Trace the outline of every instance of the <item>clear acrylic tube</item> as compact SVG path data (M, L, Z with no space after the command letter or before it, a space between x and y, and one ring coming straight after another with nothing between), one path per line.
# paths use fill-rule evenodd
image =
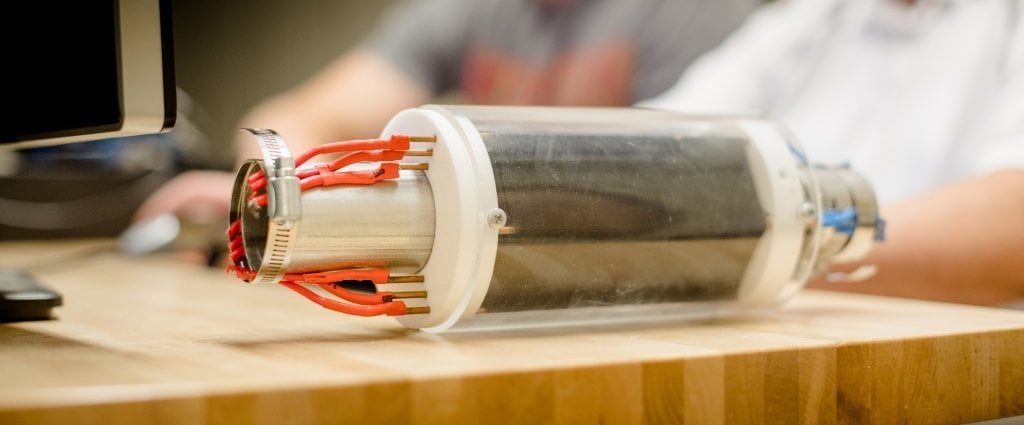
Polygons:
M406 247L394 229L410 227L402 217L430 217L434 219L432 245L420 271L424 283L395 285L401 289L424 289L428 297L409 304L429 307L429 313L397 317L404 326L432 331L652 320L691 316L707 316L777 305L785 301L834 258L855 259L865 255L878 231L877 209L870 185L852 170L810 167L794 138L773 122L751 117L706 117L634 108L493 107L430 105L398 113L383 134L436 135L437 141L425 172L404 172L399 182L362 188L325 188L317 194L303 193L303 205L315 205L317 225L300 224L295 249L327 262L343 253L344 261L381 261L372 253L315 246L315 239L342 239L349 232L369 237L379 234L393 257L402 258L403 249L423 259L424 224ZM401 196L397 189L421 186L417 202L375 202ZM351 215L383 217L375 224L351 225ZM421 201L425 193L433 202Z

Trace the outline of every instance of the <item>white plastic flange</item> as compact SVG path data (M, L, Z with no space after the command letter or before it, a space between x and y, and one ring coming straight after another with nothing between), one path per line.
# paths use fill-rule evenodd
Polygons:
M435 227L434 242L429 259L422 270L430 313L396 317L405 326L431 332L440 332L449 328L462 318L473 315L482 301L492 276L497 247L498 229L488 224L488 214L498 207L493 171L483 142L471 123L440 107L428 106L406 110L396 115L383 130L382 137L388 137L393 134L436 135L437 139L426 175L433 193L435 209Z
M767 214L767 228L756 246L741 282L738 301L742 306L768 306L786 298L805 284L804 279L794 279L794 272L799 266L806 230L804 218L800 214L801 206L807 201L801 181L799 168L801 160L795 156L793 149L800 149L786 139L783 131L768 121L758 120L743 120L738 123L751 141L747 151L748 160L762 207ZM815 192L813 202L820 203ZM818 255L815 248L813 256ZM816 260L811 258L811 265Z

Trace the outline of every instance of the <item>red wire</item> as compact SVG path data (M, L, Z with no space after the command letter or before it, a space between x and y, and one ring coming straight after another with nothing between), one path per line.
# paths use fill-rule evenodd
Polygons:
M410 136L402 134L396 134L387 139L365 139L336 142L321 145L308 150L297 157L295 163L296 168L312 158L321 154L346 152L350 153L332 162L309 169L299 170L295 175L301 180L323 174L324 170L334 171L357 162L397 161L405 157L405 153L410 147ZM266 187L267 181L265 173L261 171L256 171L247 178L251 192L250 201L265 207L267 203L267 195L257 193ZM370 184L377 180L365 183L361 180L351 182L333 183L327 183L325 178L325 183L309 182L309 187L326 186L337 184ZM384 178L398 178L397 177L382 177Z
M408 150L410 147L410 135L395 134L388 139L362 139L334 142L321 145L308 150L297 157L295 161L296 168L314 157L322 154L382 149L389 150Z
M329 143L312 148L299 155L295 161L295 166L298 167L314 157L323 154L331 153L350 152L374 150L406 151L410 149L410 140L411 136L402 134L391 135L388 140L380 139L361 139L344 141ZM254 191L266 186L266 180L265 175L262 171L258 171L248 177L250 186ZM334 167L334 171L342 167Z
M373 184L379 181L389 179L395 179L399 177L399 167L397 163L381 163L378 168L371 170L366 170L333 172L321 169L317 175L312 176L302 179L300 183L300 187L302 191L309 190L316 187L324 186L347 185L366 185Z
M287 274L285 277L286 280L298 281L317 284L328 283L332 283L347 280L363 281L367 280L371 281L375 284L382 284L386 283L390 275L388 269L347 269L334 271L300 274Z
M397 161L404 158L405 151L382 150L375 150L373 151L361 151L353 152L328 164L322 164L310 169L299 170L295 175L301 180L319 176L323 177L324 173L332 173L341 168L359 162ZM258 194L254 189L250 197L250 201L262 206L266 206L268 198L266 193ZM253 180L250 175L250 189L254 186L261 188L266 186L266 179L258 180ZM307 184L310 188L328 184L318 184L315 182L310 182ZM370 184L368 183L347 183L344 182L335 184ZM385 178L398 178L396 176Z
M268 195L266 193L256 196L250 198L250 202L255 202L257 205L265 207L267 205L268 199Z
M375 284L387 283L390 272L386 269L347 269L334 271L300 274L289 273L284 276L283 280L301 283L315 284L335 295L343 299L354 303L366 305L390 302L391 292L379 292L375 294L362 294L339 287L335 284L342 281L370 281Z
M290 281L281 281L280 284L296 292L310 300L325 308L347 314L367 317L385 314L391 316L405 315L407 311L405 303L400 301L390 302L372 305L355 305L341 302L323 297L319 295L307 288L297 283Z
M240 247L241 248L234 249L230 251L230 256L232 263L238 264L241 260L245 258L245 253L244 248Z
M244 266L239 264L230 265L226 268L226 272L233 273L238 278L246 282L250 282L256 275L256 272L253 271Z
M250 191L254 192L262 190L266 187L267 181L262 175L261 178L256 180L250 180L249 185Z
M241 238L235 238L231 240L230 240L228 245L229 251L233 251L237 249L243 248L243 242Z
M256 187L260 188L264 188L267 182L265 175L262 171L258 171L250 175L248 179L249 184L250 188ZM252 190L255 191L255 189Z
M227 233L229 241L236 238L241 232L241 227L242 225L240 220L234 220L229 226Z
M387 292L378 292L374 294L364 294L348 290L334 284L323 283L317 285L330 293L344 300L354 303L364 305L373 305L380 304L392 301L393 293Z
M301 179L313 176L319 173L321 169L326 169L330 171L335 171L352 164L359 162L371 162L394 161L400 160L404 158L406 151L390 150L369 150L352 152L327 164L322 164L312 168L301 169L296 172L296 176Z

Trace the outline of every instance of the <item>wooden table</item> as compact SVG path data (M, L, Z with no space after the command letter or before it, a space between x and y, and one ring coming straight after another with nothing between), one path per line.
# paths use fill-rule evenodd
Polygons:
M698 423L959 423L1024 414L1024 312L812 291L807 290L778 311L722 320L653 325L434 335L405 330L388 318L356 319L323 310L279 286L245 285L220 271L188 266L167 257L126 258L113 252L107 240L76 243L0 244L0 265L27 267L65 295L65 306L57 309L58 320L0 325L0 424L240 423L465 424Z

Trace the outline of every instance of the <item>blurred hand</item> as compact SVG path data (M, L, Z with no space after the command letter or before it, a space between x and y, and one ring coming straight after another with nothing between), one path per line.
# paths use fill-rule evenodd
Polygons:
M219 171L190 171L181 174L166 183L149 197L135 214L132 225L120 234L121 251L130 255L142 255L165 250L175 250L180 257L190 262L205 263L212 266L221 263L226 246L223 235L226 228L234 177L231 173Z
M172 214L186 220L197 221L222 221L226 224L235 174L222 171L187 171L167 182L150 196L140 207L134 216L133 222L141 222L167 214Z

